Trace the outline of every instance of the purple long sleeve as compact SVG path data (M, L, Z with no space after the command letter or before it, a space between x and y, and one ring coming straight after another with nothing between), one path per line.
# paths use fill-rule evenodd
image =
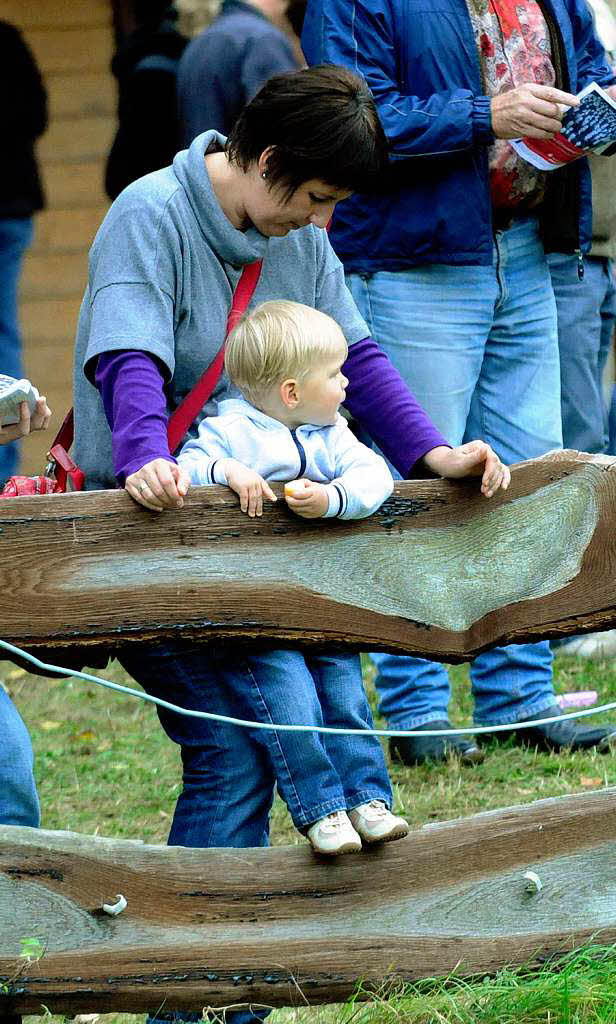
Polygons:
M367 432L403 477L408 478L417 462L432 449L439 446L450 446L433 424L385 353L372 338L368 337L350 346L343 372L349 379L345 407Z
M162 366L154 357L145 352L136 350L118 350L102 353L98 359L95 374L95 383L101 395L106 416L112 432L114 471L119 483L123 485L126 477L153 459L163 458L171 462L177 462L170 454L167 439L167 417Z
M378 344L369 337L351 346L343 371L349 380L345 405L404 477L410 476L416 463L431 449L448 443L433 424ZM100 354L95 373L95 382L101 394L106 416L112 431L114 470L121 485L128 476L156 457L175 462L169 451L167 439L167 419L162 366L152 355L138 350L119 350Z

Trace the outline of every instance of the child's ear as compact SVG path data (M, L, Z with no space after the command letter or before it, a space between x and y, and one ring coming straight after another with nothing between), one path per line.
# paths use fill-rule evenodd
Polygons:
M283 403L286 407L291 409L296 407L300 400L300 397L298 387L298 380L291 378L291 379L284 380L280 386L280 396Z

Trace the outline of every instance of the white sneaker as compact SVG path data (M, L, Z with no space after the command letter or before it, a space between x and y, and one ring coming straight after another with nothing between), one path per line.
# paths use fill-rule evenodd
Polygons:
M616 657L616 629L586 634L573 637L555 649L555 653L595 660Z
M338 810L333 812L318 820L308 829L307 836L315 852L332 856L350 853L359 852L362 846L360 837L353 827L345 811Z
M348 812L352 824L363 840L368 843L393 841L405 837L409 831L409 826L406 820L393 814L381 800L373 800L368 803L359 805Z

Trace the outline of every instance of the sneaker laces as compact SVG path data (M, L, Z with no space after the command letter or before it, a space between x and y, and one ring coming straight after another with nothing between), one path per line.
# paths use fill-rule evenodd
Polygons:
M389 812L384 802L376 799L358 806L356 810L369 820L374 821L381 819L386 816Z
M342 811L338 810L327 815L321 823L320 830L326 833L333 833L340 830L344 826L346 814Z

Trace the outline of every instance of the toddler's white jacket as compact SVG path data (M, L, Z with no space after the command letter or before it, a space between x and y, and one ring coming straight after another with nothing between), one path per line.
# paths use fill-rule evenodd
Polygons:
M256 471L267 480L286 482L302 477L327 485L329 503L326 516L351 520L367 517L375 511L393 491L393 478L383 458L357 440L340 414L332 426L302 425L293 430L260 411L243 399L230 399L219 403L219 415L202 420L197 438L183 445L177 461L188 473L193 483L199 485L224 484L228 483L219 460L231 457Z

